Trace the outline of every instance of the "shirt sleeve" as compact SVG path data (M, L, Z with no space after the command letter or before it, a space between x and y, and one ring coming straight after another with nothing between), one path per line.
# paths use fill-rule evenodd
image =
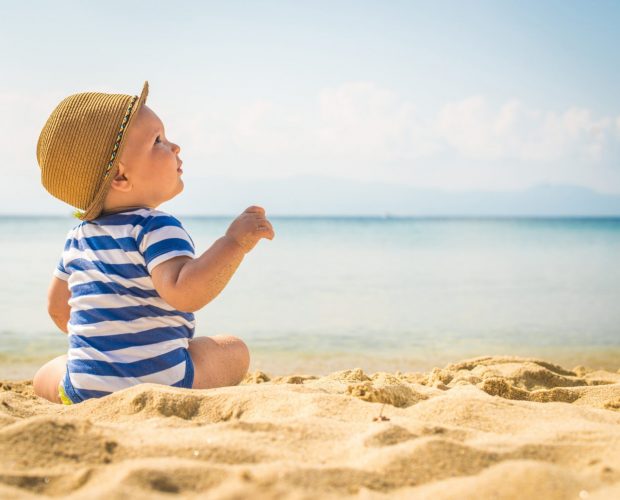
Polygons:
M191 237L182 225L180 221L173 216L168 214L162 214L151 217L144 225L137 238L137 242L140 253L143 255L148 272L151 274L153 269L159 264L178 256L195 256L195 248L194 243Z
M61 279L66 281L69 279L70 273L65 267L64 262L64 258L67 251L70 247L72 241L73 235L73 229L68 231L68 232L65 238L65 242L64 247L59 260L56 267L53 271L53 275Z
M63 259L64 261L64 254L60 259L57 265L57 266L53 271L53 275L65 281L69 280L69 274L67 270L65 269Z

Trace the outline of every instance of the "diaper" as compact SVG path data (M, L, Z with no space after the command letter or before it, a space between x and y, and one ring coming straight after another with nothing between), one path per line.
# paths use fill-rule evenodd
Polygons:
M79 403L84 400L77 393L70 380L68 371L66 371L64 376L59 383L58 388L58 393L61 400L63 404L68 405Z
M66 393L63 386L61 381L58 386L58 388L59 396L63 404L68 405L74 404L69 398Z
M64 376L59 383L58 388L58 394L62 403L66 405L76 404L84 401L91 397L102 397L100 396L92 396L91 394L98 391L91 391L84 389L76 389L73 385L69 376L69 371L66 369ZM183 379L173 384L162 384L173 386L192 389L195 373L194 364L188 349L184 349L184 353L186 362L185 374ZM104 391L102 394L106 394Z

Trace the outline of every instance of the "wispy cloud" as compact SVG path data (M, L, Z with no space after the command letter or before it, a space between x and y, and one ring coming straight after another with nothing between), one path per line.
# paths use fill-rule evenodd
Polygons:
M274 100L258 100L228 111L226 116L212 104L204 104L198 108L211 110L197 128L195 119L190 127L178 119L180 137L194 140L191 149L226 163L233 160L231 155L250 163L234 165L238 176L251 175L259 165L261 174L272 176L306 173L315 173L361 179L381 179L440 186L442 182L449 188L466 184L462 179L485 179L485 187L493 186L493 179L521 179L521 183L544 182L575 183L597 188L603 185L620 191L620 173L607 173L608 177L601 176L601 172L620 161L620 115L596 116L590 109L574 105L558 110L532 107L516 98L496 103L482 95L474 95L435 106L405 98L373 82L347 82L335 87L323 89L295 108Z
M276 100L262 99L226 107L207 101L197 103L188 116L175 110L183 107L168 106L164 118L168 135L182 146L181 155L189 165L226 165L237 177L284 176L308 173L339 176L355 179L380 179L424 185L455 187L480 179L491 187L494 177L506 180L519 178L524 182L544 181L574 183L596 187L602 184L620 191L620 177L600 177L601 170L620 162L620 115L596 116L587 107L571 106L562 110L536 109L515 98L497 104L482 95L474 95L433 107L404 97L373 82L347 82L337 86L320 90L312 97L294 106ZM35 166L35 147L40 128L56 103L50 95L28 95L18 92L0 94L0 112L12 120L2 122L0 132L10 146L2 168L6 172L17 164ZM596 180L591 171L599 168Z
M443 147L451 147L464 157L483 160L515 159L527 161L558 161L581 158L591 161L601 161L605 152L605 145L611 141L617 140L613 133L613 119L609 117L594 118L590 110L573 106L561 112L529 108L518 100L514 99L496 107L491 106L483 96L474 96L455 103L450 103L443 106L435 120L429 124L436 138L443 143Z
M318 114L318 119L288 127L282 126L290 111L270 101L257 101L240 111L236 128L229 134L230 141L240 147L271 154L283 154L291 151L291 144L304 149L313 148L325 156L352 159L362 158L374 161L423 158L451 151L463 158L485 160L517 159L527 161L556 161L578 158L594 161L602 160L606 152L606 146L618 141L617 131L620 127L620 117L594 117L589 109L574 106L558 112L531 108L516 98L495 106L481 95L473 96L443 105L430 117L416 111L416 104L370 82L356 82L322 90L307 111L310 116Z

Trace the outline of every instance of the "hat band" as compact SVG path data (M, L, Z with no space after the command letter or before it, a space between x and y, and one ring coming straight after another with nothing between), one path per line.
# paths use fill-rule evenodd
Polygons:
M106 179L114 162L115 157L120 143L122 139L125 128L133 107L135 103L139 96L133 96L125 115L118 134L116 140L111 157L106 169L103 179Z

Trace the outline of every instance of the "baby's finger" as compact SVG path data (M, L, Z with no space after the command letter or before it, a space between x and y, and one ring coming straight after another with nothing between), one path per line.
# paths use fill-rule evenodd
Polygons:
M245 212L252 213L259 213L263 215L265 214L265 209L259 206L254 205L249 207L245 210Z
M257 225L256 230L261 233L264 233L269 236L267 237L271 236L270 240L271 239L273 238L274 234L273 228L272 228L270 223L267 221L263 221Z
M266 224L265 228L264 226L264 231L266 231L268 235L269 239L273 239L275 235L275 233L271 224L269 221L266 221L266 222L262 224Z

